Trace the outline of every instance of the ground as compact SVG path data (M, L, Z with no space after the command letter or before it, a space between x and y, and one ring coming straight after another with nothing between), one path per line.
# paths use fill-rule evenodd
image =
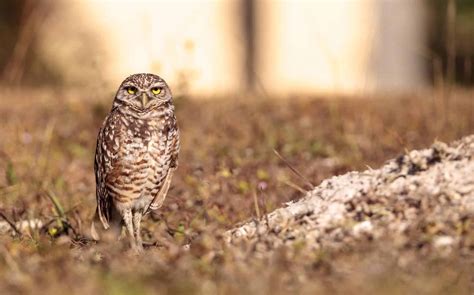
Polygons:
M417 256L413 251L436 256L448 256L455 252L469 258L474 250L474 152L474 134L448 145L438 141L429 149L415 150L390 161L380 169L371 169L359 172L351 172L327 179L301 199L291 202L265 216L228 231L224 236L227 242L233 244L252 244L261 255L272 255L274 251L283 246L297 246L307 252L334 251L362 244L385 242L386 248L398 253L399 259L404 265Z
M51 293L110 293L114 294L181 293L243 293L332 292L401 293L408 291L422 293L468 293L472 283L469 275L471 249L466 252L455 250L446 255L427 253L422 249L405 252L415 258L400 261L398 252L387 246L387 241L368 239L335 250L329 247L310 249L298 243L278 247L271 255L263 255L258 243L227 245L225 232L238 224L263 216L289 201L299 199L325 179L348 171L373 169L411 149L428 147L436 140L449 142L474 132L474 100L472 91L459 89L450 93L439 91L413 95L388 95L372 97L291 97L283 99L236 97L209 99L176 98L177 114L181 130L182 144L180 164L164 207L147 218L143 234L150 245L144 255L137 257L128 252L126 243L108 245L91 243L87 238L90 222L95 209L95 188L93 170L93 156L98 129L110 107L113 93L86 93L82 91L33 89L13 90L4 89L0 96L0 180L1 212L6 220L16 223L27 220L40 219L44 226L19 235L2 234L0 250L0 292L30 293L42 289Z

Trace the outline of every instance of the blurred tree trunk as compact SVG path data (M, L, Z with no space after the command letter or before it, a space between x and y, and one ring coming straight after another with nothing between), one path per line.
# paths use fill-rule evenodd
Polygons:
M23 77L24 71L25 69L28 52L34 41L35 34L46 16L47 10L49 6L49 1L26 0L23 5L21 15L18 36L10 57L3 71L3 80L8 85L14 85L20 83Z
M447 70L446 75L449 86L454 83L456 78L455 76L456 68L455 70L456 52L456 0L449 0L447 7L447 35L446 39L447 45L446 43L447 59Z
M248 90L252 91L255 87L256 76L255 61L256 63L255 56L256 51L255 48L256 34L255 21L255 4L253 0L241 0L242 10L242 14L241 18L242 24L243 35L245 39L244 42L245 51L244 72L245 86Z

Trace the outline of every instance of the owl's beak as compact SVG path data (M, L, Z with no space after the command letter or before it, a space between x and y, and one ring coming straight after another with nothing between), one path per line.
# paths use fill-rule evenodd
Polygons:
M149 98L147 94L146 93L142 93L141 98L142 106L144 109L147 105L149 101Z

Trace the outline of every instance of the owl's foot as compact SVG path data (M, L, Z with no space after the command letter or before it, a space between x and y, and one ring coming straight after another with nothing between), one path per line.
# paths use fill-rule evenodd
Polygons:
M139 255L140 254L144 252L144 249L142 244L140 243L134 243L136 244L132 245L131 249L132 253Z

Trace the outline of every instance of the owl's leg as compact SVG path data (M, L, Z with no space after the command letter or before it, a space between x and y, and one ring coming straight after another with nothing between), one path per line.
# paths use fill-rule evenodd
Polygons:
M123 212L123 221L124 221L128 236L129 236L131 247L134 250L139 250L137 247L136 241L134 235L133 222L132 213L131 209L125 209Z
M140 211L135 211L133 214L133 221L134 233L136 244L137 249L138 251L142 251L143 249L143 244L140 229L141 222L142 216L142 212Z

